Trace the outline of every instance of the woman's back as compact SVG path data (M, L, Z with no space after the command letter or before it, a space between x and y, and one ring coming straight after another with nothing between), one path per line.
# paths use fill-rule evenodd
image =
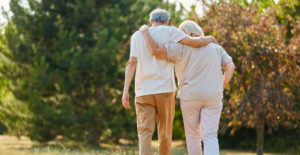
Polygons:
M185 100L204 100L215 99L219 98L222 99L223 95L223 82L222 65L232 61L231 57L230 57L222 47L216 44L212 43L200 48L195 48L177 43L172 43L166 46L168 50L168 56L171 60L175 60L175 70L178 83L180 89L178 94L178 98Z

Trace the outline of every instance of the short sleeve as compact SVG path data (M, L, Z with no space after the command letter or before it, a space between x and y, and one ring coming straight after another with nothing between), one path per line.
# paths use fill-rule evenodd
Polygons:
M230 62L232 62L232 57L228 55L228 53L221 47L220 46L221 56L221 63L222 65L226 64Z
M171 25L171 29L172 29L170 37L172 42L177 42L185 38L186 36L187 38L187 34L186 34L177 28L172 26Z
M137 36L138 38L137 34L138 36L137 32L133 34L131 38L130 47L130 57L137 57L138 47L138 40Z
M164 45L166 47L167 51L167 57L168 61L173 62L174 62L174 63L178 61L182 58L183 54L183 48L184 46L182 44L178 43L168 43Z

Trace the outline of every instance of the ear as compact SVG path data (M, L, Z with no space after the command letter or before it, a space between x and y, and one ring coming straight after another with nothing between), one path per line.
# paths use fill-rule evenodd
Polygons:
M152 26L152 20L149 19L149 22Z
M164 25L168 25L169 21L169 17L164 24Z

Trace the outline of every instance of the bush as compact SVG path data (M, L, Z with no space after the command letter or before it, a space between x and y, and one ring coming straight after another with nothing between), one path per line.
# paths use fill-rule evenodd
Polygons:
M284 127L280 126L279 128L270 133L266 131L265 138L265 150L269 152L291 153L300 153L300 140L299 142L300 136L300 128L292 129L288 129ZM220 148L223 149L244 149L248 150L255 151L256 147L256 133L255 129L243 127L236 131L234 135L231 135L229 131L224 134L219 134L219 138Z
M7 131L7 127L2 123L0 121L0 135L5 133Z

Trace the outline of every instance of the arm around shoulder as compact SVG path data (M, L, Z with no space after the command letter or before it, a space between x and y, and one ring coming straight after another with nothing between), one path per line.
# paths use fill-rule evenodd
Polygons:
M197 48L204 46L210 43L217 43L216 39L212 36L195 37L186 36L188 37L186 37L179 41L180 43L190 46Z
M167 51L165 47L163 46L159 46L154 40L150 34L148 28L149 30L149 27L145 25L143 25L139 30L143 35L146 41L147 46L152 55L159 59L163 59L166 60L167 58Z

